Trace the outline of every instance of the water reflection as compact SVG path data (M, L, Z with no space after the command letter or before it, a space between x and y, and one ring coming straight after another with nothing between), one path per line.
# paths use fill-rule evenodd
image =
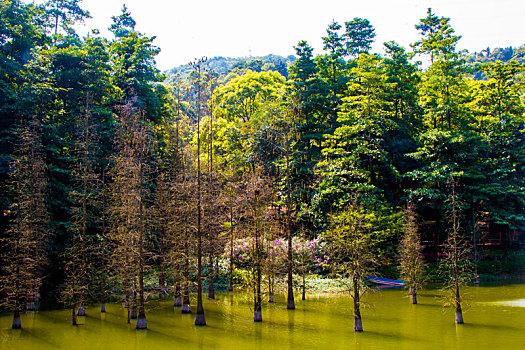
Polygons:
M87 310L89 316L81 318L83 326L71 327L71 310L46 311L22 315L23 331L10 330L12 315L4 314L0 316L0 349L45 349L68 348L77 350L88 349L109 349L113 350L195 348L208 348L236 350L247 349L382 349L386 348L401 349L519 349L525 342L525 309L522 298L525 293L525 285L518 286L469 288L472 307L465 312L465 325L455 327L453 309L443 309L438 290L424 291L420 295L420 304L412 305L406 297L406 290L385 290L371 293L365 297L369 307L362 310L364 334L354 334L353 329L352 298L346 295L311 295L306 301L296 300L296 310L286 310L285 295L277 295L274 303L263 303L263 322L257 325L253 321L252 294L230 293L218 293L216 301L205 301L205 312L208 326L198 328L193 325L194 315L185 315L169 301L149 302L147 310L148 330L136 332L134 322L127 324L127 315L121 304L107 304L107 314L100 313L100 305L94 305Z

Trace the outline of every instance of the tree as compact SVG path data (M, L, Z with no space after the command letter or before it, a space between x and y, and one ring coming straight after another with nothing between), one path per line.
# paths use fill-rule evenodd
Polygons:
M114 160L114 173L113 177L114 185L113 195L114 201L114 239L118 245L114 253L124 284L128 288L127 292L128 299L133 293L131 287L136 280L138 284L139 305L136 329L146 329L147 325L144 307L145 300L144 289L144 270L145 266L146 234L149 225L147 221L149 209L149 200L150 192L149 188L153 169L150 158L153 148L151 133L141 112L133 109L129 104L122 108L120 116L117 138L118 144L118 152Z
M290 68L289 79L292 85L287 100L294 112L293 125L294 133L291 147L293 155L291 165L292 196L297 205L297 220L307 233L311 233L315 228L316 217L312 215L311 199L315 192L315 185L318 179L315 169L318 162L322 159L321 146L327 132L327 127L323 122L322 96L326 94L324 87L318 76L318 69L313 58L312 49L304 40L295 47L298 58Z
M352 20L345 23L345 27L346 31L344 35L346 40L345 44L347 53L351 56L358 57L362 53L368 53L370 49L376 35L375 30L368 20L356 17Z
M80 6L81 0L49 0L44 4L44 8L51 23L47 24L51 27L56 37L59 27L63 30L66 35L70 36L74 34L74 30L73 25L78 22L82 22L86 19L91 17L88 11L83 10Z
M268 219L267 209L272 194L266 179L262 178L261 169L257 169L253 172L245 173L244 182L244 196L243 201L245 214L244 221L244 228L248 233L251 238L252 243L250 249L250 253L252 262L251 271L251 285L253 289L254 301L254 322L262 322L262 297L261 290L262 272L264 260L264 248L262 240L263 234L264 221Z
M204 104L204 88L205 84L204 79L204 72L206 60L205 58L192 63L194 70L193 82L196 93L196 98L195 103L197 118L197 128L196 132L197 138L197 151L196 155L197 163L197 186L196 191L197 201L196 205L197 219L197 293L197 308L195 322L195 326L205 326L206 324L203 306L202 297L202 242L203 238L202 227L202 200L201 177L201 168L200 149L201 145L200 138L200 129L201 115Z
M339 277L347 277L351 279L351 289L350 293L353 299L354 332L363 332L361 313L361 302L364 291L364 280L379 263L379 257L378 244L394 231L395 225L394 217L380 213L358 204L351 202L331 216L330 225L324 236L331 246L330 256Z
M347 92L338 119L340 125L327 139L323 144L322 152L325 158L319 165L322 178L318 187L318 192L314 200L315 210L321 213L321 218L342 203L347 202L352 195L363 194L363 200L377 200L382 201L388 192L398 180L399 174L392 161L388 146L391 134L396 132L398 125L392 117L388 93L390 86L384 73L384 68L379 57L375 55L361 54L359 58L355 60L356 66L351 71L353 78L348 84ZM318 224L326 224L326 220Z
M96 226L94 211L98 205L99 185L97 175L95 171L95 161L97 138L97 134L90 108L92 102L88 93L86 97L84 115L77 120L76 160L76 165L73 172L75 186L72 195L71 201L73 205L72 215L71 236L69 244L64 255L65 261L66 279L62 293L62 299L72 308L73 320L73 325L76 325L76 309L78 316L85 316L85 307L89 292L89 286L94 277L92 261L94 254L93 248L95 241L94 231Z
M417 304L417 290L421 288L422 276L424 272L425 266L422 252L423 248L419 234L415 216L414 205L409 203L405 212L405 216L406 220L402 239L401 239L399 247L399 254L401 274L409 288L409 291L412 296L412 304Z
M122 38L127 36L131 33L135 31L136 21L132 17L130 12L124 3L121 11L122 13L118 16L112 16L113 22L109 28L110 31L114 34L116 38Z
M45 200L47 188L46 169L42 145L40 140L41 126L40 122L35 116L19 127L18 134L16 158L12 161L10 181L14 195L14 199L10 212L10 225L2 241L6 249L2 256L5 266L3 267L4 273L1 278L1 292L5 297L1 304L7 306L14 314L12 329L21 329L20 313L26 304L33 304L29 309L36 310L34 304L39 298L39 291L41 284L41 270L46 258L45 248L50 234L47 228L49 217Z
M462 303L460 288L470 281L472 277L472 266L470 260L470 247L468 242L464 237L461 227L461 217L460 212L461 204L458 200L456 192L456 184L453 176L449 181L450 190L450 194L448 198L449 211L448 212L450 225L444 251L445 255L441 265L446 281L446 288L450 293L445 304L452 305L455 309L455 320L456 324L464 324L461 302Z

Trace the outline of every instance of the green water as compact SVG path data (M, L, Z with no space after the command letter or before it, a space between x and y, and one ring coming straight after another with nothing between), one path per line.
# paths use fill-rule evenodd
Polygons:
M453 310L443 309L438 290L428 290L420 292L418 305L412 306L404 290L383 290L368 294L365 299L370 306L362 311L364 334L354 334L351 297L343 295L310 295L306 302L296 300L296 311L286 311L283 296L276 298L276 304L263 304L263 324L253 324L252 319L251 301L247 295L219 293L215 301L205 301L206 327L193 327L194 315L183 315L168 302L149 302L147 312L148 330L136 331L133 324L127 326L125 312L119 304L107 305L107 314L101 314L97 305L87 309L88 316L80 318L81 325L75 327L70 325L70 310L45 311L22 316L22 330L11 330L12 314L0 315L0 349L113 349L222 349L407 349L525 349L525 284L493 287L473 287L466 290L471 305L464 315L465 325L455 326Z

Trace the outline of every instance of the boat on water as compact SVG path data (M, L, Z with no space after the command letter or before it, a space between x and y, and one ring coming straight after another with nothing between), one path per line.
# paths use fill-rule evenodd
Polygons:
M370 276L366 276L368 280L370 282L386 286L397 287L402 287L406 285L406 281L391 279L380 277Z

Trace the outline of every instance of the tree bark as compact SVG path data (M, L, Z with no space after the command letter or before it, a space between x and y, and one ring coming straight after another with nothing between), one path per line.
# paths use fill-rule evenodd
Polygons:
M182 305L181 294L181 290L180 283L181 282L177 281L175 287L174 305L172 306L177 307L181 307Z
M208 299L212 299L213 300L215 299L215 295L214 284L213 285L214 279L214 275L213 270L214 272L213 262L213 258L211 254L210 255L209 260L209 264L208 283Z
M460 300L460 296L459 285L460 284L456 283L456 292L455 303L456 315L455 320L456 324L464 324L461 305Z
M197 234L198 241L197 248L197 307L196 316L194 324L197 326L202 326L206 325L205 317L204 313L202 295L202 251L201 212L201 176L200 153L200 119L201 113L200 109L201 95L200 81L201 77L201 67L199 61L196 66L197 68L197 77L198 81L197 92L197 162Z
M295 305L293 289L293 266L292 243L291 220L291 193L289 175L289 150L288 139L286 136L286 177L287 199L287 225L288 247L287 255L288 259L288 271L287 288L288 292L287 299L287 310L295 310Z
M185 268L184 272L185 276L184 281L183 300L182 304L181 313L186 314L190 314L191 312L191 308L189 294L189 251L188 242L185 242L185 250L186 254L185 263Z
M354 293L353 297L354 303L354 331L357 332L363 332L362 319L361 320L360 305L360 296L359 279L355 277L353 279L353 285Z
M18 305L16 307L15 305L14 315L12 325L12 329L21 329L21 322L20 313Z
M75 307L73 307L72 310L72 324L73 326L77 326L78 325L77 322L77 315L75 311Z

